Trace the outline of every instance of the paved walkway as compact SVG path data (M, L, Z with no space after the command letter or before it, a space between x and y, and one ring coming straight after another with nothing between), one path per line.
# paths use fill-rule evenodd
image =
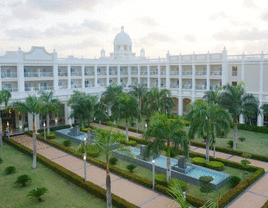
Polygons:
M242 193L225 208L261 208L268 199L268 163L256 160L250 159L251 165L264 168L266 172L265 173L262 177L253 184ZM216 152L216 157L229 160L231 161L240 162L243 158L241 157L219 152ZM196 147L194 146L190 146L190 150L196 152L204 154L206 154L206 150L203 148ZM129 136L132 136L142 138L142 134L135 133L133 132L129 132ZM103 125L102 124L102 128L109 129L111 129L111 127ZM214 151L210 150L210 155L213 156L213 152ZM120 130L121 134L126 132L124 130ZM98 126L98 125L94 123L90 125Z
M122 177L111 173L111 188L113 193L122 198L142 208L174 208L179 206L174 203L172 199L158 193L153 190L122 178ZM37 141L37 153L41 154L47 158L71 171L84 178L84 164L83 160L75 157L44 143L40 141ZM106 183L106 172L105 170L87 162L87 176L87 181L90 181L106 189L105 181ZM33 148L33 141L31 137L25 135L21 135L10 138L25 146L31 149Z

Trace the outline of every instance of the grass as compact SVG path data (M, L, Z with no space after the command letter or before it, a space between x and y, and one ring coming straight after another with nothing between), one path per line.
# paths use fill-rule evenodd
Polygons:
M106 208L106 202L92 195L68 181L64 179L43 165L37 162L37 169L32 169L32 158L5 144L0 150L0 155L3 159L3 162L0 166L0 186L1 194L0 207L11 208L36 208L37 206L40 208L46 207L53 208L64 207L68 208L76 207L81 208L83 207ZM48 188L48 192L41 198L45 200L41 203L37 202L37 200L31 200L27 195L30 190L37 188L38 187L44 187ZM28 174L32 178L32 182L26 187L22 188L15 185L14 183L17 177L23 174ZM11 165L15 166L17 170L15 174L9 175L4 175L4 169Z

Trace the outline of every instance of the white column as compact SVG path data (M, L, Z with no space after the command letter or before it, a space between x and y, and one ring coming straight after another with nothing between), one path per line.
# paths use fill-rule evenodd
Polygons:
M57 55L57 51L56 53L54 48L54 54L53 52L54 57L53 64L53 74L54 80L53 78L54 84L53 82L54 86L54 90L58 90L58 70Z
M106 67L106 75L107 73L106 85L108 88L109 84L109 64L107 64Z
M183 100L180 94L179 97L179 103L178 101L179 107L179 115L183 115Z
M94 73L95 76L94 79L95 77L94 82L95 88L97 85L97 81L98 77L97 72L97 64L95 64L94 67Z
M67 67L68 83L68 89L71 89L71 67L69 63Z
M28 130L31 131L33 130L33 118L32 114L28 113Z
M245 123L243 114L240 114L239 118L239 122L240 124L244 124Z
M141 82L140 77L140 65L138 63L138 84L142 83Z
M17 61L18 59L17 65L17 69L18 85L18 92L24 92L25 87L24 80L24 68L23 57L23 53L19 47L19 50L17 52Z
M121 77L120 74L120 64L118 64L117 69L118 77L117 81L117 85L121 85L120 78Z
M263 65L264 57L263 50L261 55L260 70L260 77L259 84L260 82L259 88L259 109L260 109L261 113L258 116L257 121L257 125L259 126L263 126L264 118L263 113L262 115L262 110L260 108L262 106L263 102L263 75Z
M166 89L170 89L170 65L168 61L166 64Z
M260 108L261 107L263 103L261 102L260 101L259 109L260 109L260 113L257 118L257 126L263 126L264 122L263 110L261 109Z
M228 82L228 60L226 47L224 47L224 49L222 53L222 86L226 85Z
M67 124L71 125L72 124L72 120L73 119L69 118L71 112L71 108L67 105L67 103L64 104L65 112L65 125L69 125Z
M84 74L85 69L85 65L83 63L81 67L82 79L82 88L85 88L85 72Z
M148 62L147 67L147 84L148 88L152 87L150 85L150 66Z
M182 64L181 59L181 55L180 53L179 60L179 91L181 95L182 85Z
M195 86L195 63L194 58L195 60L195 55L193 52L192 59L192 100L194 100Z
M242 55L241 69L241 80L244 81L244 70L245 60L244 62L245 58L244 51Z
M210 55L208 51L207 58L207 86L206 90L210 90L210 56L209 58Z
M0 77L0 90L2 90L2 76L1 78L2 73L1 64L0 66L0 74L1 72Z
M161 72L160 63L160 59L159 57L158 64L158 88L160 91L161 83Z
M128 86L132 84L131 75L131 67L132 66L128 65L128 77L127 86Z

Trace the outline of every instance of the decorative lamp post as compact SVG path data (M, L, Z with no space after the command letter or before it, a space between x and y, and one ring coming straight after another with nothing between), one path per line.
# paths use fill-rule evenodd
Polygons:
M44 140L46 140L46 134L45 125L46 127L45 121L43 125L44 127Z
M145 128L147 131L147 121L145 124Z
M186 192L184 190L183 195L183 196L186 200Z
M8 138L9 139L10 139L9 126L9 122L7 121L6 134Z
M152 189L154 189L155 185L155 160L152 160L152 168L153 176L153 180Z
M83 160L84 158L84 181L86 181L86 156L87 158L86 151L86 137L84 137L85 150Z

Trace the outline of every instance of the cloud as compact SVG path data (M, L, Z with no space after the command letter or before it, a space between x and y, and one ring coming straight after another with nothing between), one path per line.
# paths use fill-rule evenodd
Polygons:
M87 49L91 47L99 47L99 48L103 45L97 38L93 37L90 38L85 40L79 43L73 44L71 44L61 45L56 48L67 49L76 49L80 50Z
M215 21L213 20L218 20L227 19L228 17L224 11L220 12L218 12L209 16L208 19L208 20Z
M82 35L86 33L86 29L84 28L80 25L74 24L75 25L70 25L67 23L59 23L58 25L54 25L48 28L44 31L44 33L46 36L47 37L56 37L70 35Z
M190 34L186 34L184 37L184 39L190 42L195 42L197 39L195 35Z
M22 28L17 28L19 29L9 29L5 31L5 33L9 38L9 39L13 40L24 39L34 39L41 38L43 35L41 31L37 29L33 28L26 29Z
M258 9L258 7L253 0L244 0L242 6L248 8L254 9Z
M94 20L84 20L84 23L82 25L86 27L91 30L101 32L106 32L108 29L109 27L110 26L100 21Z
M163 42L171 42L174 40L168 36L168 35L156 32L153 33L150 33L146 36L142 38L145 41L151 40Z
M261 20L266 21L268 21L268 11L261 14Z
M261 40L268 39L268 30L265 30L261 31L257 28L253 28L250 30L231 31L227 29L214 34L213 35L214 38L220 40L226 40L230 41L241 40Z
M154 18L146 16L142 16L144 17L141 17L137 19L139 23L140 22L141 24L145 24L143 25L150 27L157 26L158 24L156 20Z

